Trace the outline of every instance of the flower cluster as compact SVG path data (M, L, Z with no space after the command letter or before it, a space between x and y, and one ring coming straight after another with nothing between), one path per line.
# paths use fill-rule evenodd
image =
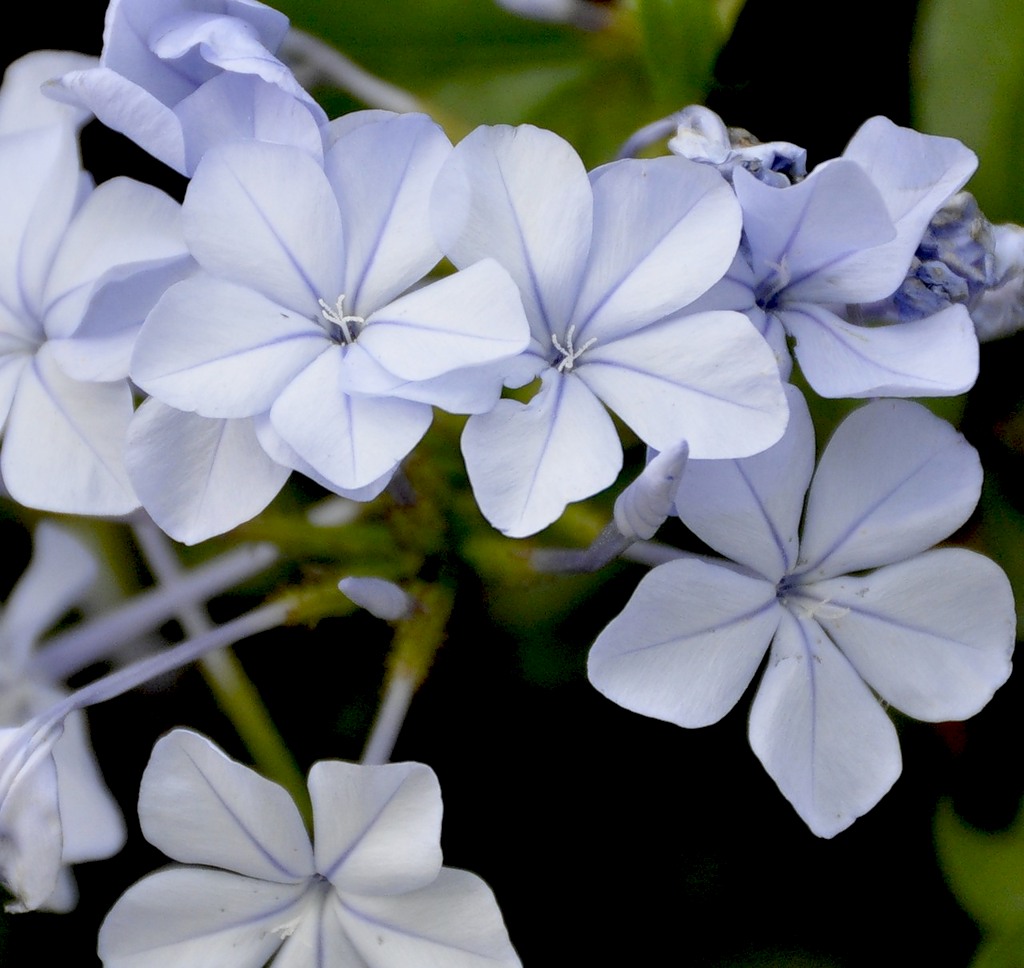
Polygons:
M870 118L840 156L807 171L805 151L787 142L762 143L695 106L636 133L618 159L591 170L560 135L530 125L477 127L455 145L426 113L368 109L330 120L279 55L288 20L256 0L111 0L100 60L40 52L12 66L0 91L0 197L6 242L0 255L0 472L13 500L35 510L115 517L142 509L171 538L194 545L258 517L296 471L331 493L366 506L387 491L398 508L417 504L402 470L440 411L461 417L461 452L476 508L504 536L528 538L558 521L569 505L608 490L624 471L624 433L647 448L646 466L619 495L613 521L586 552L538 551L537 571L595 570L624 551L654 566L591 649L588 674L598 690L626 708L691 728L719 721L763 670L749 719L750 745L812 832L831 838L878 802L902 769L895 729L878 701L926 722L973 716L1009 676L1016 615L1008 581L996 564L966 549L930 549L966 523L981 495L978 454L951 425L909 399L872 399L841 423L816 465L811 417L794 370L823 398L949 397L969 390L978 375L980 340L1024 324L1024 246L1017 226L991 226L963 188L977 161L965 145ZM145 837L184 866L155 873L127 891L104 922L99 951L107 966L194 965L517 966L491 891L474 875L441 867L439 784L427 766L373 763L384 740L358 765L322 760L309 771L313 844L293 798L194 733L176 730L156 743L138 804ZM41 527L36 555L64 569L44 594L37 562L12 596L0 632L0 874L22 908L70 906L66 865L117 851L124 833L81 733L81 709L247 635L305 615L291 599L214 630L196 609L203 601L155 551L151 571L174 591L189 641L65 695L58 674L42 682L29 649L81 592L90 559L70 537ZM450 574L427 591L464 520L430 543L398 515L366 539L341 585L349 601L398 626L392 674L402 693L381 717L394 727L430 662L408 644L442 640ZM78 129L92 114L189 179L183 202L124 177L95 186L79 160ZM645 544L671 515L722 559ZM598 17L592 4L507 4L564 20ZM633 157L669 135L667 155Z

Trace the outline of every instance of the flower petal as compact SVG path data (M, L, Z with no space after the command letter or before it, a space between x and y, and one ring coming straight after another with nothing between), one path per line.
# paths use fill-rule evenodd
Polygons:
M307 885L272 883L218 870L174 867L147 876L127 890L115 904L100 927L98 951L105 968L159 968L171 965L187 968L262 968L308 907Z
M627 709L686 727L698 727L717 722L733 707L751 681L766 652L780 615L774 584L703 559L686 558L659 565L643 578L624 610L600 634L590 652L587 671L591 682L602 694Z
M611 485L621 469L623 451L611 419L595 395L572 373L563 375L550 368L543 375L541 389L526 406L512 400L501 400L490 413L470 417L462 436L462 450L476 500L488 522L509 536L520 537L535 533L558 518L570 502L585 499Z
M784 608L766 670L751 709L749 727L750 744L772 779L814 833L821 837L833 837L873 807L889 789L901 772L901 758L896 731L865 683L813 620Z
M177 409L198 412L207 417L246 417L265 412L291 380L321 354L334 348L323 329L308 317L287 308L250 289L201 273L171 287L157 303L139 334L131 364L132 379L147 392Z
M139 816L144 837L162 851L176 860L220 867L282 885L301 883L313 873L313 854L296 805L284 789L228 757L208 739L189 730L175 729L157 741L140 785Z
M98 62L97 58L70 51L37 50L23 56L8 65L3 76L3 85L0 89L0 134L4 134L54 124L75 128L85 123L89 117L88 112L59 102L45 95L41 88L67 71L84 69L95 66Z
M355 948L372 968L409 968L413 966L442 965L446 968L493 968L498 965L519 968L520 962L511 944L493 893L480 877L461 870L443 868L434 883L420 890L396 896L367 897L343 896L337 910L339 919Z
M923 134L908 128L897 126L885 117L875 116L862 124L843 153L843 158L855 161L863 168L881 194L897 230L897 237L884 248L894 263L908 266L932 217L942 204L964 185L977 167L977 155L956 139Z
M851 414L838 428L823 454L809 492L798 572L811 580L839 575L904 559L931 547L962 525L972 513L980 495L982 472L977 453L955 429L919 404L895 400L874 401Z
M911 716L926 721L962 720L977 713L1009 676L1015 636L1015 614L1012 591L1004 573L994 562L967 549L935 549L910 560L879 569L864 577L844 576L803 587L800 594L829 604L815 616L860 674L885 701Z
M510 274L520 289L533 334L544 347L550 346L551 332L561 332L571 315L591 241L594 198L584 166L571 146L552 132L526 125L479 127L457 145L438 176L432 203L433 226L444 252L460 269L488 256L497 260Z
M880 194L859 164L840 159L818 167L805 180L786 188L770 187L740 167L734 171L733 185L743 210L743 228L750 247L755 278L762 282L777 281L772 287L787 302L835 303L872 301L889 295L902 283L908 264L894 264L889 257L879 255L881 245L895 237L895 229Z
M229 530L259 514L281 490L291 470L273 461L260 445L251 419L213 419L176 410L150 398L137 411L128 430L125 454L126 467L140 501L163 531L179 542L192 545Z
M786 329L796 340L795 354L808 381L818 394L827 398L888 396L947 396L966 392L975 382L978 371L978 344L975 330L965 306L951 306L929 317L891 325L871 327L849 323L825 308L808 304L788 306L779 315Z
M778 582L796 563L799 546L799 526L806 492L814 467L815 444L813 427L807 405L802 395L795 387L786 386L790 415L785 434L779 442L760 454L738 460L690 461L681 481L676 500L677 512L684 523L703 541L724 556L747 566L773 583Z
M441 793L436 776L430 768L414 762L371 766L334 761L319 761L309 772L309 789L313 805L316 869L340 891L368 895L393 895L424 887L435 880L441 867L440 832L442 812Z
M424 114L406 114L360 125L338 140L325 158L325 170L337 198L344 226L346 266L344 288L347 312L366 317L421 279L442 257L430 225L430 193L440 167L451 152L451 144L438 125Z
M594 228L590 256L573 320L578 339L612 340L677 311L709 289L729 269L739 244L741 212L726 180L709 167L675 157L642 160L627 159L599 168L592 176L594 196Z
M366 397L347 393L342 347L330 347L291 382L271 408L270 417L275 430L296 454L336 487L351 490L365 487L389 472L408 455L426 432L432 420L432 409L425 404L390 398Z
M0 458L4 481L14 498L26 506L64 513L110 515L123 514L139 507L121 458L125 436L132 413L131 393L127 383L86 383L70 379L59 369L45 344L24 370L11 408Z
M408 380L428 380L459 369L488 364L520 353L529 343L529 331L518 291L507 272L492 260L488 259L412 292L371 314L358 338L359 345L370 354L388 371ZM495 396L500 390L500 372L495 372Z
M712 312L678 318L649 326L633 334L585 349L574 369L580 379L648 444L660 451L685 437L694 459L740 457L759 452L777 441L785 429L788 411L774 354L746 317L735 312Z
M183 208L186 239L195 259L211 273L259 292L285 307L309 314L316 313L319 298L332 304L343 293L342 230L337 201L321 167L301 148L249 141L220 146L206 153L189 186Z

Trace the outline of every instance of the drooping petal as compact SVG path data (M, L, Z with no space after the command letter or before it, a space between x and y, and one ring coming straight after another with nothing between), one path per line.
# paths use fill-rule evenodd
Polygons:
M346 263L344 289L348 311L366 317L419 281L442 257L430 225L430 194L440 167L451 152L451 144L438 125L425 115L407 114L359 125L334 144L325 158L325 170L337 198L344 226Z
M298 810L286 790L230 758L204 736L178 728L157 741L140 785L139 814L143 834L153 845L176 860L225 868L251 877L273 882L275 886L300 884L314 872L312 850ZM295 897L293 892L285 891L281 896Z
M568 503L590 497L613 483L622 465L622 450L612 420L592 392L572 373L562 375L549 368L542 378L542 388L527 405L502 399L490 413L471 416L464 429L461 445L473 491L480 509L491 524L509 536L520 537L535 533L558 518Z
M253 142L240 142L215 148L205 155L190 184L183 209L186 238L195 259L212 274L259 292L285 307L315 316L320 298L331 304L343 293L342 230L337 202L322 168L303 150L290 146Z
M408 455L426 432L433 418L430 406L400 399L350 395L345 384L342 347L330 347L291 382L271 408L270 417L275 430L297 454L336 487L350 490L365 487L389 472Z
M871 403L852 413L839 427L822 456L809 492L798 572L813 580L891 563L915 555L948 536L969 518L980 496L982 472L977 453L953 427L917 403L885 399Z
M583 352L573 372L649 445L661 451L683 437L689 442L691 458L741 457L763 450L779 440L787 423L787 407L774 354L745 317L734 312L718 312L682 317L649 326L636 333L604 343L599 342Z
M129 888L115 904L100 927L98 953L106 968L160 968L171 965L189 968L261 968L303 916L308 906L306 883L286 884L258 880L219 870L174 867L150 875Z
M826 398L888 396L948 396L965 392L974 384L978 371L978 345L975 331L966 308L957 304L926 318L885 326L869 327L848 323L826 308L809 304L790 305L780 315L787 330L796 340L795 354L808 381L818 394Z
M773 780L813 832L820 837L833 837L873 807L890 788L902 770L897 732L862 679L811 618L784 608L767 667L750 712L749 733L751 746Z
M786 302L840 303L873 301L889 295L902 283L908 265L894 265L891 259L871 255L896 234L881 196L859 164L839 159L815 170L804 181L787 188L770 187L739 167L734 173L734 188L743 210L743 229L750 246L754 274L767 299L781 293Z
M775 584L796 564L799 546L799 527L806 492L814 467L815 444L813 427L807 405L801 393L795 387L786 386L790 417L785 434L779 442L760 454L739 460L690 461L675 500L681 520L707 544L726 557L745 565Z
M415 965L443 966L447 968L520 968L520 961L511 944L493 893L482 879L466 871L443 867L434 883L417 891L400 895L374 897L342 895L337 909L338 919L356 949L372 968L408 968Z
M432 205L433 226L444 253L460 268L491 256L508 270L521 292L534 337L547 348L551 334L569 323L591 242L593 195L584 166L570 145L552 132L525 125L517 127L479 127L456 146L437 179Z
M307 316L289 309L247 288L201 273L170 288L153 309L139 335L131 363L132 378L142 389L175 408L211 417L246 417L267 411L283 389L312 361L333 347L324 330Z
M115 178L97 187L88 197L66 232L49 273L44 294L44 325L48 337L68 337L82 321L94 289L109 277L111 281L153 264L187 260L188 255L181 229L180 206L163 192L127 178Z
M104 126L127 136L149 154L178 172L186 173L184 133L172 109L147 90L108 67L101 66L93 69L71 71L60 78L56 88L62 100L70 104L79 105L91 111Z
M72 532L45 520L37 527L34 535L32 560L8 597L0 619L0 661L6 677L15 678L26 662L30 651L43 635L75 604L79 601L96 579L97 571L96 561L87 548Z
M642 579L625 609L603 630L591 650L588 662L589 680L602 694L627 709L686 727L698 727L717 722L734 706L759 667L780 619L774 584L703 559L687 558L661 564Z
M881 194L897 230L897 237L884 248L894 263L908 266L930 220L940 206L964 185L977 167L977 155L956 139L923 134L908 128L897 126L885 117L875 116L862 124L843 153L843 158L855 161L863 168Z
M391 895L419 889L433 882L441 868L440 831L442 812L440 786L431 768L414 762L371 766L334 761L319 761L309 771L309 789L313 805L315 868L341 892L365 895Z
M63 513L110 515L124 514L139 506L123 463L123 444L132 412L131 390L124 381L117 383L87 383L69 379L57 365L45 344L24 370L11 408L0 457L3 479L13 497L26 506Z
M270 458L258 441L252 419L214 419L178 411L150 398L137 411L128 430L125 454L126 467L140 501L163 531L183 544L194 544L229 530L259 514L281 490L291 471Z
M369 317L359 337L359 345L373 356L382 367L400 377L411 380L428 380L459 369L483 365L520 353L529 343L529 331L518 290L505 270L492 260L488 259L412 292L387 305ZM496 373L495 393L500 392L500 373Z
M590 256L573 319L578 339L612 340L662 318L688 304L718 281L730 266L739 244L741 213L735 197L724 179L710 168L675 156L645 160L627 159L603 167L593 174L594 226Z
M1009 676L1015 636L1015 615L1012 591L1005 575L994 562L967 549L936 549L910 560L879 569L864 577L844 576L800 588L802 599L819 600L828 604L815 616L860 674L885 701L909 715L925 721L963 720L979 711Z

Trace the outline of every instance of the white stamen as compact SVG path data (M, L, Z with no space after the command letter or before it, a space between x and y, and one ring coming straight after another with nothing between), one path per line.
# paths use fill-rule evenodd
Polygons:
M571 371L576 360L580 358L584 352L597 342L596 337L590 339L578 349L574 348L573 344L575 328L575 324L571 324L565 334L566 345L562 346L555 334L551 334L552 345L564 356L556 365L559 372Z
M365 319L361 316L345 314L343 304L346 294L341 294L336 301L335 307L330 307L322 297L318 301L323 317L330 323L334 324L340 329L345 343L349 344L353 343L361 328L365 323ZM350 323L354 324L354 331L349 328Z

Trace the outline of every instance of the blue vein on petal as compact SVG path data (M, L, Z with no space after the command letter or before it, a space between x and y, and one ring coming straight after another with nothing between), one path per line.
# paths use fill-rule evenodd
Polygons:
M541 313L543 323L547 329L548 335L552 334L554 330L550 318L550 314L545 304L542 291L536 275L535 269L512 196L505 178L505 174L499 161L496 166L501 183L509 203L509 209L529 278L530 285L538 308Z
M371 248L371 255L362 267L357 279L351 287L352 291L346 293L349 301L348 305L354 307L358 306L362 288L374 265L380 253L380 243L389 225L408 172L412 164L413 148L420 142L418 137L415 144L409 148L400 177L398 189L394 191L382 219ZM343 230L347 221L343 218ZM365 313L360 315L369 315Z
M782 566L779 577L787 573L792 566L788 552L783 540L759 493L739 461L732 461L739 476L748 489L769 530L771 536L779 552ZM768 580L777 581L777 577Z
M350 838L349 846L325 869L318 871L321 875L330 881L333 877L358 847L362 841L387 809L411 775L407 774L400 779L398 783L378 809L367 821L362 828L354 837Z
M241 192L251 204L255 213L266 227L273 240L277 242L283 254L307 288L313 302L323 297L318 287L307 275L304 267L296 259L290 248L278 234L274 225L265 215L255 196L250 193L246 184L229 164L224 164L225 169L235 180ZM237 283L244 287L254 289L262 295L266 295L271 301L276 302L276 297L265 294L261 289L257 289L247 283ZM210 273L214 275L220 275L220 273Z
M820 319L806 309L787 306L781 311L774 314L789 333L789 329L785 321L790 314L808 318L814 326L823 331L853 356L874 368L915 382L920 387L925 384L929 384L941 387L945 385L942 381L929 379L919 374L898 369L890 365L887 361L883 363L859 351L849 342L840 337L840 332L847 336L842 329ZM905 324L892 324L880 327L855 326L837 316L840 322L855 328L865 334L864 338L870 343L870 334ZM796 350L799 358L800 343L798 334L791 333L797 341ZM827 311L823 307L815 307ZM852 340L853 334L848 334Z
M942 457L945 445L939 450L933 450L927 457L873 503L863 510L862 514L851 521L835 539L830 547L811 564L805 564L801 570L792 575L793 583L799 585L801 579L813 571L822 569L830 558L834 557L838 550L853 537L856 531L880 508L891 499L914 478L923 472L934 461ZM875 563L876 566L892 563L883 561ZM872 567L872 565L862 565L859 567ZM812 480L811 492L815 483Z
M644 263L653 256L654 252L663 244L665 240L679 228L679 223L688 216L698 204L706 198L707 192L698 199L690 204L686 210L679 217L650 247L639 260L633 263L620 277L617 281L610 286L582 321L577 324L576 335L577 340L582 340L585 334L586 327L615 294ZM687 305L687 300L678 305L649 322L656 322L665 316L677 311ZM590 263L593 250L592 248L584 278L589 275Z
M761 605L744 613L732 616L726 622L718 622L712 627L704 628L682 635L676 635L670 638L643 644L627 650L616 650L613 655L617 658L634 654L650 649L677 644L681 642L714 633L757 617L777 607L778 603L774 594ZM763 645L766 651L771 643L771 638L777 633L773 630L772 634ZM751 579L760 582L766 581L759 577Z
M676 389L681 390L731 406L764 414L766 409L761 405L747 403L740 399L720 395L693 385L689 383L684 383L650 370L616 360L604 358L595 358L596 352L583 362L589 367L605 366L611 368L616 368L667 384ZM580 362L579 369L583 369L584 363ZM588 382L581 376L581 381Z
M272 854L268 851L261 840L243 823L241 818L221 795L219 790L215 787L200 765L188 750L183 748L182 752L196 769L197 774L205 781L207 787L226 812L236 823L237 828L245 834L246 838L256 849L258 854L264 857L271 865L275 869L289 878L284 884L299 884L310 874L298 874L288 869ZM281 789L277 784L273 784L274 788ZM254 878L258 880L265 880L265 878ZM248 876L236 871L241 876Z

